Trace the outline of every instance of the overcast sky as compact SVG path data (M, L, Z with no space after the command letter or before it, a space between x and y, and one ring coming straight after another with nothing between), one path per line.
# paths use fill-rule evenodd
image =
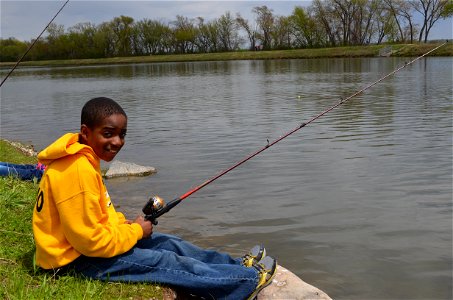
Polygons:
M130 16L137 21L145 18L167 22L175 20L177 15L191 18L202 17L206 20L218 18L229 10L234 17L238 12L247 19L252 20L252 11L253 7L265 5L273 11L275 15L286 16L291 14L295 6L307 6L312 1L264 1L260 0L248 1L194 1L190 0L170 1L121 1L109 0L93 1L71 0L58 16L54 22L60 25L64 25L65 29L81 22L90 22L97 25L105 21L109 21L118 16L123 15ZM31 40L39 34L63 4L65 0L37 1L24 1L20 0L8 1L0 0L1 38L15 37L20 40ZM436 23L430 33L430 39L453 39L452 29L453 25L452 17L446 20L441 20Z

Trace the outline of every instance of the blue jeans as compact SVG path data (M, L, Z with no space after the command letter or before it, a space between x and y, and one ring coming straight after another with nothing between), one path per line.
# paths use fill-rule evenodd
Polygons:
M37 168L37 166L32 164L15 164L3 162L0 162L0 176L12 176L17 177L23 180L28 180L32 181L35 177L39 181L43 174L43 170Z
M175 236L154 232L150 239L142 239L129 251L121 255L110 258L98 258L82 256L70 264L76 272L90 278L107 281L138 282L146 282L177 286L190 293L210 299L230 299L235 300L247 298L256 288L258 281L258 273L255 268L248 268L242 265L240 258L235 259L227 254L211 250L202 249Z

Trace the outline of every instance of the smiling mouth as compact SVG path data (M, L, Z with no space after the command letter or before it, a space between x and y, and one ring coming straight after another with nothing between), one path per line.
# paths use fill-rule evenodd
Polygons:
M113 154L117 154L118 153L120 149L106 149L106 152Z

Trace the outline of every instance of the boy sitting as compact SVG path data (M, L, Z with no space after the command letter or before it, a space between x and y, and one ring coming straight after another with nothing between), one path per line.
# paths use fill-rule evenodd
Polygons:
M253 299L261 289L270 284L275 274L276 262L272 257L266 256L264 248L258 245L242 258L233 258L227 254L211 250L202 249L175 236L154 232L152 223L139 216L133 221L127 220L122 213L116 212L102 179L100 169L100 159L108 162L113 160L124 144L127 128L127 116L122 107L110 98L93 98L85 104L82 110L80 132L65 134L37 155L39 161L47 166L41 181L36 204L33 214L33 228L36 245L36 262L42 269L67 271L71 270L90 278L108 281L139 282L150 282L176 286L198 296L203 296L212 299Z

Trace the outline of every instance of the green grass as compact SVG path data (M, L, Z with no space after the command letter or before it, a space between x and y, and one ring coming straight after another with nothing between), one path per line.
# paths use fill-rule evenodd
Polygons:
M31 222L38 187L36 183L23 181L10 177L0 177L0 299L163 299L163 288L152 284L107 283L98 281L85 279L75 276L68 275L58 276L52 273L48 273L34 267L33 261L34 251L34 245ZM7 142L0 140L0 161L15 163L36 163L36 157L27 156Z
M393 52L392 56L419 56L441 44L441 43L427 43L407 44L355 46L311 49L284 50L262 51L244 51L217 53L189 54L155 55L145 56L123 57L92 59L77 59L59 60L37 61L25 61L21 62L20 66L71 66L75 65L79 66L88 65L113 64L142 63L181 62L196 61L217 61L240 60L292 59L300 59L338 57L374 57L379 55L379 50L391 45ZM430 56L453 56L453 45L450 41L448 44L430 54ZM12 67L16 62L0 62L0 67Z

